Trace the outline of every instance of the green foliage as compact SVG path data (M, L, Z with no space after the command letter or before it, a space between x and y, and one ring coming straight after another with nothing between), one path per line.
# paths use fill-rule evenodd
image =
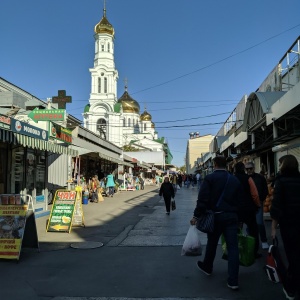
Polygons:
M139 149L134 147L130 145L124 145L123 147L123 151L128 152L135 152L139 151Z

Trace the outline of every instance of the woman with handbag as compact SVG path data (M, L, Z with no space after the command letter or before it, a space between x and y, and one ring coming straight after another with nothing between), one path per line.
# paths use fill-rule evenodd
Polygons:
M271 206L270 213L272 220L272 230L271 234L273 239L275 239L277 226L279 224L282 239L288 263L288 267L286 277L282 278L283 290L287 299L295 299L297 292L299 298L300 296L300 226L300 201L299 194L300 180L299 165L295 156L291 155L286 155L280 158L280 173L275 179L273 199Z

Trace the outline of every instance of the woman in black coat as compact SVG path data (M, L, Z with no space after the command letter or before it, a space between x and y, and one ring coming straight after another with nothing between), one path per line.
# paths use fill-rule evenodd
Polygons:
M286 255L288 262L288 267L286 277L282 278L283 284L283 290L288 300L289 299L294 299L296 294L300 297L300 227L300 180L299 165L297 159L292 155L285 155L279 160L280 164L280 172L275 181L273 197L270 213L272 220L272 238L275 239L277 226L279 223L280 227L280 231L285 250Z
M169 181L169 177L165 176L164 181L160 187L159 196L163 196L165 204L166 210L166 214L168 215L170 214L171 198L175 198L175 194L173 186Z

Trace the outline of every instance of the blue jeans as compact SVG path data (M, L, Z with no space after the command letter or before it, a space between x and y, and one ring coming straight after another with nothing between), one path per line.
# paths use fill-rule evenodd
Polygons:
M267 242L266 230L265 228L263 212L263 203L262 201L261 206L256 214L256 220L258 227L260 238L261 242Z
M197 184L198 192L200 190L201 182L201 180L197 180Z
M209 270L213 271L213 264L215 257L219 239L223 232L227 246L228 252L228 285L238 285L239 263L238 235L238 218L236 213L224 212L220 214L215 214L215 224L214 233L207 233L208 240L206 248L205 257L203 262L205 267Z

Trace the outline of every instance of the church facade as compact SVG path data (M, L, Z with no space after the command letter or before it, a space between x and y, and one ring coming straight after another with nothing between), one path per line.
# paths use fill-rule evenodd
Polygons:
M139 103L130 96L126 84L124 94L118 100L117 95L117 90L118 72L115 66L114 55L114 29L106 17L106 10L104 6L103 16L99 23L94 28L95 49L94 66L89 70L91 74L91 90L89 102L84 108L83 117L84 127L95 133L99 134L101 138L113 143L117 146L124 148L129 147L132 142L142 145L145 138L159 142L156 130L155 125L152 121L152 117L146 110L141 114Z

